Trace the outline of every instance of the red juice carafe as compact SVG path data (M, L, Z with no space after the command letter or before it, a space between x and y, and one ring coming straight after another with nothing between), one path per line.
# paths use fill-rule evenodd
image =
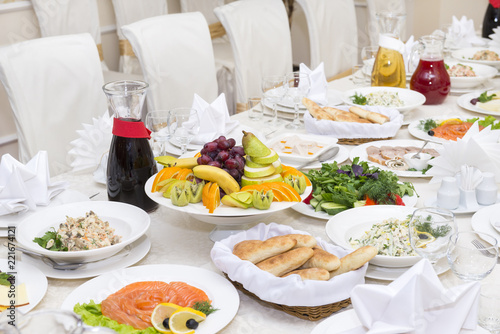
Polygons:
M415 69L410 82L410 89L422 93L426 98L425 105L441 104L450 92L450 77L445 67L443 54L444 42L444 38L440 36L431 36L424 36L419 39L419 44L412 50L411 59L412 60L419 56L420 59L417 68ZM412 61L409 62L411 67Z

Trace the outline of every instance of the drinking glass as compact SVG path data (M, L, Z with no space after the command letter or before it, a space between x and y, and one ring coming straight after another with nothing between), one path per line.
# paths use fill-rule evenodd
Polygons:
M352 78L353 84L357 87L361 87L365 85L367 81L366 82L366 77L364 71L364 65L358 64L352 66Z
M367 84L370 85L371 83L371 75L379 47L378 46L370 45L371 46L366 46L362 48L361 54L361 58L363 63L363 72L365 75L365 79Z
M500 334L500 283L486 283L481 286L479 305L478 324L482 327L488 330L494 334Z
M6 324L5 320L0 321L0 333L12 334L16 333L25 334L39 333L50 334L81 334L83 323L79 316L72 312L68 311L52 309L29 312L28 314L23 315L16 311L15 323L16 327Z
M453 212L442 208L426 207L414 211L409 223L409 236L412 248L422 257L427 259L433 264L446 255L449 237L456 232L457 228Z
M170 120L170 133L177 142L181 147L181 156L187 151L187 146L191 141L198 133L200 128L200 122L198 114L196 110L191 108L177 108L170 111L171 115Z
M306 97L309 92L311 84L310 83L310 77L308 74L298 72L294 72L287 74L285 87L286 85L287 94L293 102L294 106L294 118L293 122L286 125L285 128L290 129L298 129L304 126L300 121L299 117L300 117L299 107L303 98Z
M279 75L273 75L269 76L264 76L262 79L262 88L263 96L264 100L272 105L273 113L273 119L267 121L276 126L283 122L278 119L277 110L277 104L285 97L286 93L286 88L285 83L286 77Z
M496 239L492 236L485 233L470 231L460 232L452 236L449 241L447 256L449 265L456 276L465 281L476 281L481 280L491 273L497 263L498 253L498 244ZM480 242L484 247L484 249L478 249L472 242Z
M151 131L151 136L153 140L153 152L156 153L155 156L162 156L166 155L166 144L170 138L169 126L170 116L170 111L168 110L149 111L146 117L146 124L147 128Z
M261 103L261 98L255 97L251 97L249 98L248 99L247 109L248 117L253 121L258 121L262 119L264 112L264 108L262 104Z

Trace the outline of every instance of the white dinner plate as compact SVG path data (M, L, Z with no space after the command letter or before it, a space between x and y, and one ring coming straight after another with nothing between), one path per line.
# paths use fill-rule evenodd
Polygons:
M60 262L84 262L101 260L117 253L129 244L140 238L149 229L150 223L150 217L145 211L133 205L119 202L105 201L89 201L84 202L70 203L51 208L30 216L17 225L16 232L16 239L19 244L27 249L41 254ZM121 241L115 244L95 249L72 251L53 251L43 248L32 240L37 237L42 237L49 231L58 229L60 224L66 221L67 217L77 218L83 217L92 210L103 222L109 222L109 226L113 229L115 235L121 236Z
M327 92L327 102L326 106L335 106L339 105L343 103L343 101L341 97L341 93L335 90L329 89ZM283 102L277 104L277 110L284 113L292 114L295 112L293 104L289 102ZM265 99L264 104L267 108L272 110L273 108L272 104ZM301 104L299 110L299 114L303 114L307 108Z
M425 96L418 92L409 89L390 87L359 87L361 88L352 89L347 91L343 93L342 98L344 102L349 105L360 105L353 103L351 96L353 96L356 94L365 96L371 93L383 91L387 91L393 93L398 94L399 98L403 101L404 105L400 107L392 107L402 112L408 111L418 107L424 104L426 100Z
M491 66L473 63L466 63L458 61L446 61L446 63L450 68L455 65L460 64L471 67L473 72L475 72L476 76L470 77L456 77L450 76L451 89L468 89L476 87L493 78L497 75L498 71L497 68Z
M460 204L458 208L451 210L449 210L456 214L465 214L474 213L481 209L490 206L488 205L482 205L478 204L478 207L474 208L468 208L461 205ZM434 196L426 199L424 203L426 207L438 207L437 204L437 198L438 197ZM499 193L496 203L500 203L500 195Z
M496 53L500 56L500 49L493 47L472 47L470 48L464 48L452 51L451 56L461 62L473 63L485 65L492 66L500 70L500 61L475 60L471 59L477 51L487 50L492 51Z
M253 208L244 209L240 208L221 205L215 209L214 213L210 214L205 206L200 202L195 204L191 203L189 205L181 207L173 205L170 199L163 197L161 193L157 192L153 193L151 191L153 182L156 175L155 173L145 184L145 192L152 200L164 206L177 211L186 213L199 220L208 223L218 225L239 225L246 224L257 221L274 213L291 207L298 202L273 202L268 210L260 210ZM308 186L305 191L300 197L303 201L312 192L312 186Z
M212 302L213 307L219 310L207 316L205 321L201 322L196 330L196 334L211 334L216 333L222 329L233 319L237 312L239 307L239 295L235 288L230 282L220 275L216 273L205 269L182 265L164 264L159 264L155 265L147 265L128 268L108 273L87 281L78 287L69 294L61 305L61 309L73 311L74 305L78 303L87 303L91 300L99 304L110 295L125 286L134 282L147 281L162 281L166 282L179 281L189 284L204 291Z
M471 223L472 230L489 234L497 239L498 244L500 244L500 234L495 230L491 224L491 220L492 216L500 216L500 203L494 205L488 206L479 210L472 216Z
M366 161L369 165L380 168L380 169L390 171L394 173L400 177L431 177L419 171L407 171L395 170L391 169L386 166L373 162L368 160L368 155L365 148L372 146L378 147L385 146L390 146L394 147L399 146L403 147L412 146L420 148L424 145L424 142L419 140L383 140L381 141L375 141L362 144L357 146L352 149L350 153L350 158L352 162L355 157L359 157L361 161ZM428 143L425 148L428 149L436 149L442 145Z
M489 80L477 86L470 88L455 88L451 87L450 92L452 94L460 95L473 92L476 91L485 91L493 89L495 86L494 82L490 80Z
M385 267L369 264L365 277L380 280L388 281L392 281L398 278L408 270L411 268L409 267L403 267L399 268L395 267ZM450 268L446 256L438 261L434 266L437 276L449 270Z
M327 318L321 322L312 330L311 334L340 334L346 331L355 329L357 327L362 326L361 322L358 317L354 309L350 309L343 312L337 313ZM476 330L468 330L462 329L458 334L488 334L489 332L481 327L477 326ZM355 333L360 334L369 332L365 329L361 328Z
M122 257L120 252L116 255L100 261L84 264L86 265L75 270L57 270L46 264L44 262L37 258L29 256L23 254L23 261L40 269L45 276L57 279L79 279L93 277L109 272L122 269L134 264L141 260L149 251L151 246L151 243L148 237L145 235L130 245L130 250L128 254Z
M500 116L500 111L496 112L495 111L491 111L478 107L470 102L473 98L478 98L483 91L476 91L471 93L465 94L461 96L457 99L457 104L461 107L467 110L482 114L496 116ZM493 92L488 91L488 95L489 95Z
M355 208L343 211L329 219L325 227L326 233L331 240L336 244L348 250L354 250L349 241L350 237L356 239L364 235L366 231L369 231L374 224L381 223L386 219L395 218L401 220L405 220L408 215L412 215L415 209L410 207L389 205L374 205ZM413 265L421 259L419 256L403 256L399 257L393 256L377 255L369 262L372 264L387 267L408 267Z
M16 273L16 284L25 283L27 295L30 304L16 308L23 313L27 313L31 310L42 300L46 293L48 285L47 278L38 267L22 261L16 260L13 268L9 268L9 265L12 265L12 262L8 262L8 259L0 259L0 271L5 272L11 272Z
M346 161L349 157L349 150L343 146L339 146L339 151L335 156L328 160L323 163L331 163L336 162L340 164ZM318 169L322 167L322 163L318 162L320 161L315 161L306 166L301 168L301 170ZM296 162L290 161L282 161L283 164L296 168L300 166L301 164Z

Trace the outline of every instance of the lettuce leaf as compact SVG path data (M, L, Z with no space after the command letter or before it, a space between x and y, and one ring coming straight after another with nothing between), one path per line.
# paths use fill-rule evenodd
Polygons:
M92 299L89 303L77 304L74 307L74 312L79 315L80 315L85 324L92 326L108 327L114 330L120 334L155 334L159 333L154 327L150 327L144 330L140 330L136 329L129 325L121 324L114 320L102 315L101 306L100 304L96 304Z

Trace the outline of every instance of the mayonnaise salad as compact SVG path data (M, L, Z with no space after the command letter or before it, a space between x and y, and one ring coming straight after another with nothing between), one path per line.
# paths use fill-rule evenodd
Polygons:
M367 101L366 105L377 106L400 107L404 106L404 102L400 98L398 94L393 92L387 91L378 91L367 94L366 97Z
M412 248L409 238L409 219L401 220L395 218L385 219L382 223L375 224L358 239L350 238L349 242L353 248L357 248L369 245L376 247L378 250L378 255L393 256L399 257L404 256L417 256L416 252Z

